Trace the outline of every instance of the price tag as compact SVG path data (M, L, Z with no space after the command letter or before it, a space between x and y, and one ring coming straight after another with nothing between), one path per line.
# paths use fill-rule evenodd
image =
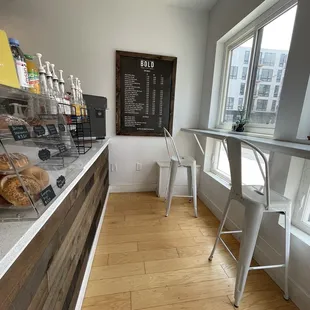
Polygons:
M59 148L60 153L66 152L67 150L67 148L65 144L63 143L61 143L57 145L58 150Z
M45 206L49 204L56 196L56 195L51 185L50 185L44 189L40 193L40 197L42 201Z
M56 184L58 188L62 188L65 184L66 181L64 176L62 174L61 176L57 178Z
M65 127L64 124L58 124L59 131L65 131Z
M57 135L58 133L56 128L54 124L50 124L46 125L46 126L50 135Z
M50 159L51 155L50 151L47 149L41 149L40 151L39 149L38 156L42 161L46 161L46 160Z
M8 126L16 142L17 141L22 140L30 138L30 135L28 130L26 126L24 125L10 125L12 126Z
M44 127L41 125L35 125L37 126L33 126L33 129L36 135L39 136L43 136L45 133L46 132Z

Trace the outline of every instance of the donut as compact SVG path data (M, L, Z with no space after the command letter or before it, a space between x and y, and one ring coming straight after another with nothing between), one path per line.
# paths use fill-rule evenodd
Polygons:
M5 199L9 202L15 206L30 206L31 202L26 192L25 192L19 179L16 175L12 176L6 176L1 179L0 184L0 193L3 197ZM41 189L40 185L33 177L25 176L21 175L21 178L31 197L33 198L40 193Z
M25 169L21 172L22 175L34 178L40 185L41 186L41 190L45 188L49 183L49 176L46 170L36 166L32 166L32 167Z
M17 153L9 153L9 157L7 154L0 154L0 170L4 171L8 171L13 170L13 167L10 162L9 158L10 158L16 168L22 168L28 165L29 164L29 160L27 156L23 154Z

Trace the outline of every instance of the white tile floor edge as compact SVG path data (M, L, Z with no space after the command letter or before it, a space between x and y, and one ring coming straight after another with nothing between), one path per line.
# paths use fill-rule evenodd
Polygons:
M76 305L75 310L79 310L82 309L83 302L88 282L94 257L100 234L100 233L102 226L104 217L106 210L111 187L109 186L104 204L102 212L98 226L96 232L92 246L89 256L85 272L80 289Z

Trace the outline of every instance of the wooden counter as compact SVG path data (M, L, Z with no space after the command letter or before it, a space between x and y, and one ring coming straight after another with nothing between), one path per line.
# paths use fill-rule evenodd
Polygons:
M24 249L0 280L0 309L21 309L74 309L79 292L89 254L100 217L109 186L109 180L108 147L106 147L96 160L81 178L33 238Z

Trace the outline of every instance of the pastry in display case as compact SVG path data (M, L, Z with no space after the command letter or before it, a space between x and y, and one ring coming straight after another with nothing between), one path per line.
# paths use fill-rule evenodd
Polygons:
M78 159L79 153L72 138L69 127L63 115L59 111L58 104L56 100L49 96L36 94L7 86L0 85L0 220L4 221L25 220L37 219L64 190L79 173L83 168Z

